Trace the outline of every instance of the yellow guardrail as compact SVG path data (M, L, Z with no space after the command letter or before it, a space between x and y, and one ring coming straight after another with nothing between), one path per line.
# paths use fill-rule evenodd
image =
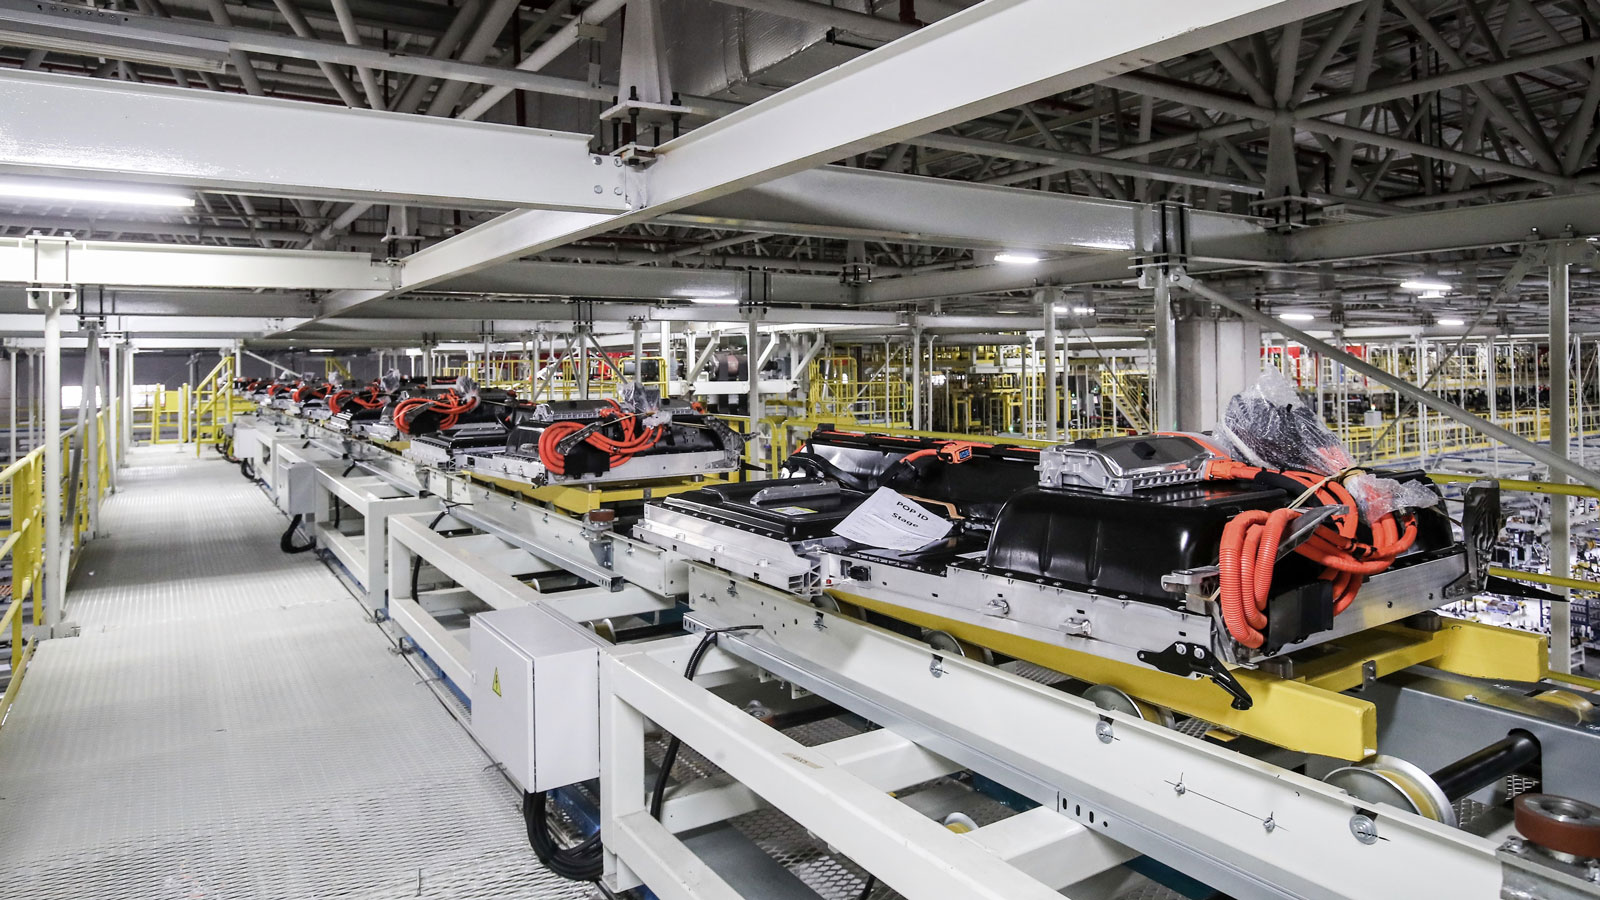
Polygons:
M1486 479L1482 476L1466 475L1447 473L1430 473L1429 478L1437 483L1469 483L1484 480L1494 480L1502 489L1511 491L1592 498L1600 499L1600 490L1586 485L1512 479Z
M32 626L42 626L44 613L43 588L45 513L44 448L40 446L0 471L0 492L9 502L9 521L0 545L0 560L11 559L10 594L0 615L0 634L9 635L11 672L10 682L0 700L0 723L18 693L38 639L28 639L24 630L28 617L24 609L31 609ZM77 467L57 488L66 496L75 480L78 486L78 500L73 521L65 524L71 549L68 571L88 533L91 505L100 503L110 485L110 464L106 448L110 438L111 414L107 409L85 425L66 430L60 438L63 465L71 465L73 447L81 447L85 434L91 435L98 449L96 464L98 478L92 480L87 453L79 455ZM98 488L91 497L90 484L97 484Z

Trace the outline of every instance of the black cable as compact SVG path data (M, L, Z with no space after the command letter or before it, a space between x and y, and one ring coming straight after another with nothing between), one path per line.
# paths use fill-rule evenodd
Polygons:
M293 536L305 517L301 514L297 514L292 517L288 528L280 538L279 546L282 552L293 554L306 552L316 547L314 538L309 540L303 545L295 545Z
M246 479L253 482L257 480L253 463L249 458L239 459L239 465L241 473Z
M861 892L857 895L857 900L867 900L878 884L874 875L868 873L865 883Z
M669 741L651 793L650 813L653 818L660 820L666 789L671 771L681 748L681 740L674 735ZM718 635L723 633L752 630L758 630L763 626L747 625L707 630L689 657L684 672L684 677L693 679L705 656L716 642Z
M419 586L419 579L422 560L421 555L414 555L412 560L410 584L411 588L410 598L416 602ZM448 507L438 514L429 524L428 530L432 532L448 513Z
M571 847L561 847L549 827L547 792L531 792L524 795L523 812L529 843L542 864L557 875L575 881L593 882L599 880L603 871L603 854L599 831Z

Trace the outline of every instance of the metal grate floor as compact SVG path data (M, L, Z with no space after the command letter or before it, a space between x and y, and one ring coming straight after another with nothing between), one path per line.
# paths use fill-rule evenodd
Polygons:
M288 556L276 549L285 520L233 466L168 447L138 449L102 517L102 536L84 551L65 614L82 628L80 636L42 642L25 685L0 734L0 892L9 898L356 898L586 897L590 889L543 872L528 848L514 791L333 576L310 554Z

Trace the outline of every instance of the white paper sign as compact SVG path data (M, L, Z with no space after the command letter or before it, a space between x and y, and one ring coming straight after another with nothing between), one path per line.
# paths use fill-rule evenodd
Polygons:
M904 551L915 550L946 536L952 528L951 522L928 511L920 505L889 488L881 487L835 527L833 533L869 546Z

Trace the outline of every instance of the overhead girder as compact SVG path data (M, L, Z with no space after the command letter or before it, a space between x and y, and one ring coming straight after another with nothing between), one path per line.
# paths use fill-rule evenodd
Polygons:
M1232 0L1200 6L1166 0L1141 0L1113 15L1086 19L1053 0L990 0L665 144L628 192L638 211L620 215L533 211L508 214L406 258L406 288L411 290L696 204L857 152L868 150L1133 68L1343 4L1340 0ZM376 298L370 293L331 298L325 314L335 315ZM908 96L889 87L912 82L924 87Z

